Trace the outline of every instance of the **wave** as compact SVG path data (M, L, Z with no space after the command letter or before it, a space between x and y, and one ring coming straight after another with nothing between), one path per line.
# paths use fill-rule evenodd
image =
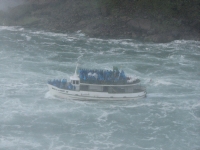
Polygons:
M24 31L24 28L19 26L0 26L0 31L6 30L9 31Z

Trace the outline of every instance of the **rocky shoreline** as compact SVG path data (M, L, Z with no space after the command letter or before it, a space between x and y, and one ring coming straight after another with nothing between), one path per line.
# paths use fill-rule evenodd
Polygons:
M110 38L122 38L135 39L144 41L160 43L183 39L186 40L200 40L200 31L188 25L184 19L177 18L173 18L169 16L165 16L160 14L155 16L144 11L135 11L134 14L130 14L124 13L122 9L118 13L109 12L109 9L103 6L97 7L97 5L94 1L88 0L83 1L79 0L75 1L71 0L64 1L60 1L42 2L29 2L25 4L15 7L5 12L1 11L0 14L0 25L13 26L23 26L23 27L40 29L48 31L65 33L66 32L74 32L80 30L87 35L91 37Z

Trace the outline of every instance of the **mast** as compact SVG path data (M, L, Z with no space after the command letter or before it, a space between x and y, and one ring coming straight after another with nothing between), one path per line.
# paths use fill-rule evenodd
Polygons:
M75 71L74 76L78 76L77 73L78 64L77 63Z

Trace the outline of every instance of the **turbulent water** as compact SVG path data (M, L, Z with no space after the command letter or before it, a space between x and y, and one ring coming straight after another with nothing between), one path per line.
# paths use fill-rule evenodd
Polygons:
M0 27L0 83L1 87L0 94L0 150L90 150L88 149L100 150L200 150L200 42L194 41L187 41L181 40L163 44L144 43L128 39L104 39L90 38L80 32L69 34L64 34L24 29L20 27ZM82 67L89 68L112 69L113 66L117 66L122 69L128 74L133 75L141 79L141 83L146 87L147 93L147 97L143 99L126 101L80 101L57 99L49 94L46 83L48 79L61 78L68 78L73 75L77 62Z

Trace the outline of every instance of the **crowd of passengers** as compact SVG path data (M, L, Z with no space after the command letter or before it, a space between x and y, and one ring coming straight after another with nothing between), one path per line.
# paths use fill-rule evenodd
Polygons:
M52 85L62 89L75 90L76 89L75 86L74 87L71 83L67 83L67 79L61 79L63 80L59 79L55 79L53 80L49 80L48 83Z
M123 70L121 72L118 70L93 70L83 69L79 69L79 76L81 81L84 82L89 82L91 81L101 83L114 83L123 82L127 81L127 76L126 78L125 74Z
M79 75L81 82L83 82L88 83L86 82L93 83L123 83L121 82L125 83L127 81L128 77L126 77L124 71L122 70L121 72L117 70L111 71L113 70L93 70L83 69L79 69ZM48 83L59 88L73 90L75 90L75 86L74 86L70 83L71 82L67 83L67 79L56 79L52 80L49 80Z

